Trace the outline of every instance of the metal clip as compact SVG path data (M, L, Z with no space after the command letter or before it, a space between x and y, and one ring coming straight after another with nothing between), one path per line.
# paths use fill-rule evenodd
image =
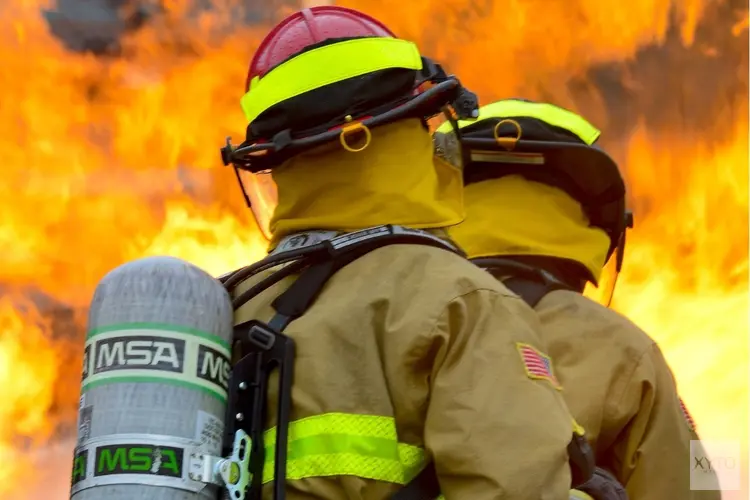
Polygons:
M343 126L339 135L339 139L342 146L347 151L355 153L365 150L370 144L372 140L372 135L370 130L367 126L360 122L352 121L351 116L347 116L345 120L348 124ZM349 142L349 138L356 133L361 132L364 134L364 143L359 147L354 147Z
M252 478L250 471L250 457L251 441L248 434L239 429L236 433L231 457L222 461L217 463L216 472L221 478L232 499L237 500L244 500L247 490Z
M252 478L249 467L250 463L250 446L251 442L248 434L241 430L237 430L235 437L232 453L229 458L223 458L197 452L191 454L189 465L189 479L198 482L225 487L233 500L244 500L247 490Z
M517 143L521 138L522 134L522 129L520 124L516 120L510 119L503 119L496 124L493 131L494 138L497 144L509 151L512 151L515 147ZM517 133L516 137L499 137L499 131L500 127L505 124L512 124L516 129Z

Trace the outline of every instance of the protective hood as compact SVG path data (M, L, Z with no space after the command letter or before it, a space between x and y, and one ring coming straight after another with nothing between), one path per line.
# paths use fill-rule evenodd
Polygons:
M580 204L561 190L544 184L529 181L518 175L512 175L469 184L464 189L466 217L465 222L448 230L451 237L472 258L499 256L544 256L574 260L590 271L593 282L598 282L607 257L610 240L607 234L601 229L589 226L589 221Z
M277 189L278 203L270 222L273 248L282 237L294 232L316 229L325 230L350 231L383 224L396 224L419 229L448 227L463 221L463 184L460 166L450 164L434 155L432 138L419 119L408 119L374 129L369 146L361 152L347 152L337 145L327 145L297 155L270 172Z

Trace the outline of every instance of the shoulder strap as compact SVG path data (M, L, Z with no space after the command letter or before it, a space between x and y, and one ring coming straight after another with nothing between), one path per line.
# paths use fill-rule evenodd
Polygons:
M530 307L535 308L541 299L549 293L557 288L548 283L544 283L523 278L515 277L511 277L503 280L503 284L509 289L524 300Z
M230 293L242 282L260 272L293 261L299 262L308 259L306 265L314 260L334 258L355 250L366 250L362 255L383 246L394 244L418 244L442 248L465 257L463 251L452 242L423 230L412 229L396 225L384 225L338 235L330 231L313 231L291 235L283 239L267 257L256 263L225 274L218 278Z
M314 301L328 280L340 269L372 251L389 245L401 243L419 244L441 248L456 253L460 253L459 249L447 241L423 231L413 230L399 226L382 226L352 233L348 233L331 239L327 241L333 251L324 259L308 268L293 284L271 304L278 314L271 322L286 327L288 323L304 314Z
M545 270L509 259L508 258L486 258L472 259L473 263L482 268L497 278L509 289L524 300L532 309L549 293L556 290L570 290L570 287Z

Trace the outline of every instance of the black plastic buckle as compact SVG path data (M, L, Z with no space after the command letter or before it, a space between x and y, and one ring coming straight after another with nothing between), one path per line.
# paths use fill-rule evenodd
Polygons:
M439 83L448 79L448 76L441 65L426 57L421 57L423 69L419 72L422 79L421 83L428 81Z
M294 341L289 337L272 329L269 325L255 319L235 326L234 330L235 340L241 350L242 358L234 365L229 385L229 396L222 454L226 457L231 451L236 430L244 430L251 438L250 463L250 471L253 476L246 499L256 500L260 498L265 460L264 431L267 416L268 394L268 383L271 372L275 369L279 370L277 413L277 427L274 472L274 499L285 499L286 462L291 403L291 395L295 349Z

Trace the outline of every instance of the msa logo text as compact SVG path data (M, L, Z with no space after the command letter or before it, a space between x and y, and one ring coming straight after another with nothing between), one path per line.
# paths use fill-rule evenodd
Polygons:
M229 359L221 353L204 345L199 345L198 357L197 377L211 382L222 387L226 390L228 389L231 366Z
M183 459L184 449L166 446L159 447L145 444L129 444L127 445L113 445L97 447L95 455L95 467L94 476L103 476L117 474L151 474L172 477L182 477Z
M174 372L178 373L184 371L185 341L176 339L153 336L133 336L131 337L119 337L100 340L94 343L92 351L88 355L94 358L94 374L117 370L130 369L143 369Z

